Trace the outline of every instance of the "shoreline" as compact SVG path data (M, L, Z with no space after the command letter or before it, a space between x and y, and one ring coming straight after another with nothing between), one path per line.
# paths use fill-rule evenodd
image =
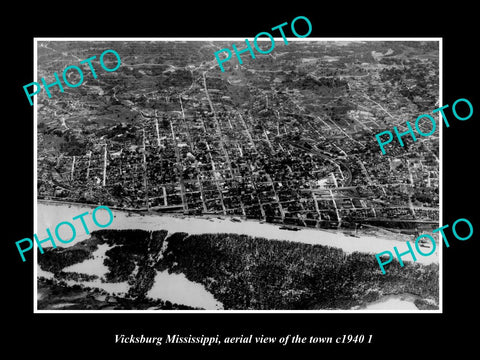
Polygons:
M127 229L156 230L166 230L171 233L178 232L186 232L190 234L221 233L232 233L265 238L271 240L300 242L313 245L324 245L342 249L347 253L358 252L374 254L393 249L393 245L403 250L406 240L396 240L376 234L369 234L358 232L358 237L346 235L346 231L339 230L335 231L313 228L302 228L298 231L280 230L281 224L262 223L251 219L236 221L230 220L239 216L208 215L196 216L190 216L182 214L150 214L134 213L128 210L111 209L115 218L108 229L116 230ZM38 200L37 211L39 237L43 236L46 227L52 229L60 222L69 220L83 212L92 210L96 205L73 203L60 203L53 201ZM69 247L78 242L89 238L80 224L76 223L77 233L76 239L70 243L61 245L61 247ZM437 251L429 257L417 257L417 262L426 265L433 263L439 263L439 257ZM86 219L90 231L99 230L90 219Z

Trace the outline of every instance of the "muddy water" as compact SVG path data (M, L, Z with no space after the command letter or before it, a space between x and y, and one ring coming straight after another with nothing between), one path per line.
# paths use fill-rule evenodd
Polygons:
M380 237L361 235L357 237L353 237L337 232L305 228L299 231L281 230L278 225L249 220L234 223L227 218L212 217L208 219L204 217L188 217L172 215L148 215L130 214L126 211L112 210L115 217L108 229L166 230L170 233L179 232L186 232L190 234L221 233L233 233L279 240L298 242L315 245L323 245L340 248L347 253L360 252L376 254L388 250L392 250L394 245L401 249L406 248L405 241L392 240ZM40 238L45 232L45 226L53 230L60 221L68 221L86 211L92 211L93 207L74 205L38 203L37 211L38 215L38 229ZM78 220L74 222L78 233L75 240L68 244L62 244L63 247L70 246L89 237ZM423 264L438 263L438 255L436 251L433 255L425 257L418 256L416 261ZM90 217L84 216L89 231L99 230ZM99 218L100 223L108 222ZM45 248L51 243L44 243ZM409 261L407 256L403 261Z

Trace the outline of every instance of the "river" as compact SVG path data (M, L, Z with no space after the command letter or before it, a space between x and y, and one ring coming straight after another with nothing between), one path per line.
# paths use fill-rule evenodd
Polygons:
M325 245L342 249L345 253L360 252L376 254L388 250L393 251L394 245L400 250L407 249L404 241L395 240L361 234L357 237L348 236L340 232L329 231L320 229L304 228L299 231L281 230L278 225L249 220L243 220L239 222L232 222L228 217L189 217L178 215L142 215L126 211L112 210L115 218L108 229L166 230L170 233L179 232L185 232L189 234L222 233L233 233L278 240L297 242L315 245ZM91 212L93 207L74 204L49 203L39 202L37 209L38 218L37 233L40 239L46 238L45 228L49 227L53 234L57 224L63 221L69 221L75 224L77 235L74 241L67 244L57 243L63 247L68 247L89 237L85 232L79 220L72 221L73 217L87 211ZM417 262L424 264L438 263L438 251L430 256L417 256ZM99 230L100 228L94 224L90 216L84 216L89 231ZM97 216L100 223L108 223L108 216L105 211L98 211ZM41 244L45 247L51 246L50 242ZM408 262L410 257L406 256L403 260ZM71 236L65 235L66 240Z
M179 215L142 215L125 211L112 210L115 218L108 229L166 230L171 234L177 232L185 232L191 234L220 233L234 233L277 240L326 245L340 248L349 254L355 251L370 253L377 253L398 246L403 246L404 242L368 236L353 237L330 231L305 228L299 231L280 230L278 225L249 221L232 222L229 218L217 217L187 217ZM191 281L182 273L172 273L157 270L153 286L148 292L147 297L210 310L222 310L223 306L202 284ZM101 243L88 260L66 267L63 271L97 276L99 278L88 281L79 281L67 280L66 283L71 286L78 284L104 290L111 294L125 295L131 286L126 282L114 283L102 281L109 269L103 263L106 252L112 247ZM62 221L72 221L72 218L87 211L91 212L94 207L74 204L46 203L38 203L38 229L50 228L53 234L56 224ZM353 308L350 310L383 311L415 311L419 310L414 303L415 297L405 295L389 295L360 308ZM79 220L74 220L78 236L70 244L60 244L65 248L88 238ZM53 279L54 275L35 266L35 275ZM101 229L93 223L90 216L84 217L88 229L92 231ZM417 258L421 262L426 263L439 260L437 254L434 256ZM108 220L108 214L98 211L98 221L105 224ZM43 239L41 230L38 235Z

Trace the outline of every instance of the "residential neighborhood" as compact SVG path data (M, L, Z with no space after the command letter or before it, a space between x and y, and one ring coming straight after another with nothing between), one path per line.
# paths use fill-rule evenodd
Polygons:
M237 60L228 62L224 73L218 71L208 49L222 47L222 42L165 42L157 45L165 51L148 53L141 43L120 42L116 44L123 61L121 69L97 79L88 79L82 88L68 90L55 98L40 98L38 118L38 198L107 205L127 209L182 213L191 215L212 214L229 215L277 223L322 228L355 228L359 224L412 229L438 223L439 151L438 133L415 144L415 148L392 148L388 156L382 156L374 137L378 131L395 125L402 129L406 121L433 107L438 100L438 49L435 42L427 44L392 42L295 42L271 55L259 56L256 62L246 58L242 66ZM52 42L39 47L39 73L48 72L55 62L42 63L42 58L52 57L71 45ZM70 53L86 57L88 49L77 45Z

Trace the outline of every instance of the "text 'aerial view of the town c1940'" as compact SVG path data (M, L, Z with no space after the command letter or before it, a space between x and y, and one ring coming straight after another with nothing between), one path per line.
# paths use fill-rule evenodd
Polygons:
M84 70L83 85L60 92L58 86L50 88L51 99L43 92L37 96L37 231L40 239L45 238L45 229L102 205L110 207L115 219L106 230L89 223L90 235L77 229L76 241L53 248L45 241L43 254L36 250L36 311L128 311L271 311L439 311L439 252L427 257L404 257L405 267L394 258L383 275L375 254L398 247L439 226L439 133L416 140L404 136L405 147L389 145L386 156L381 152L374 134L397 127L404 132L409 122L439 106L439 41L293 39L286 44L279 40L269 55L242 53L242 65L234 56L220 68L213 54L223 48L246 48L244 39L214 39L36 40L37 77L51 83L67 66L77 65ZM115 71L103 72L98 55L111 48L121 56L121 66ZM80 60L95 56L96 79ZM113 68L116 57L104 56L105 66ZM78 72L70 71L69 83L78 83Z

